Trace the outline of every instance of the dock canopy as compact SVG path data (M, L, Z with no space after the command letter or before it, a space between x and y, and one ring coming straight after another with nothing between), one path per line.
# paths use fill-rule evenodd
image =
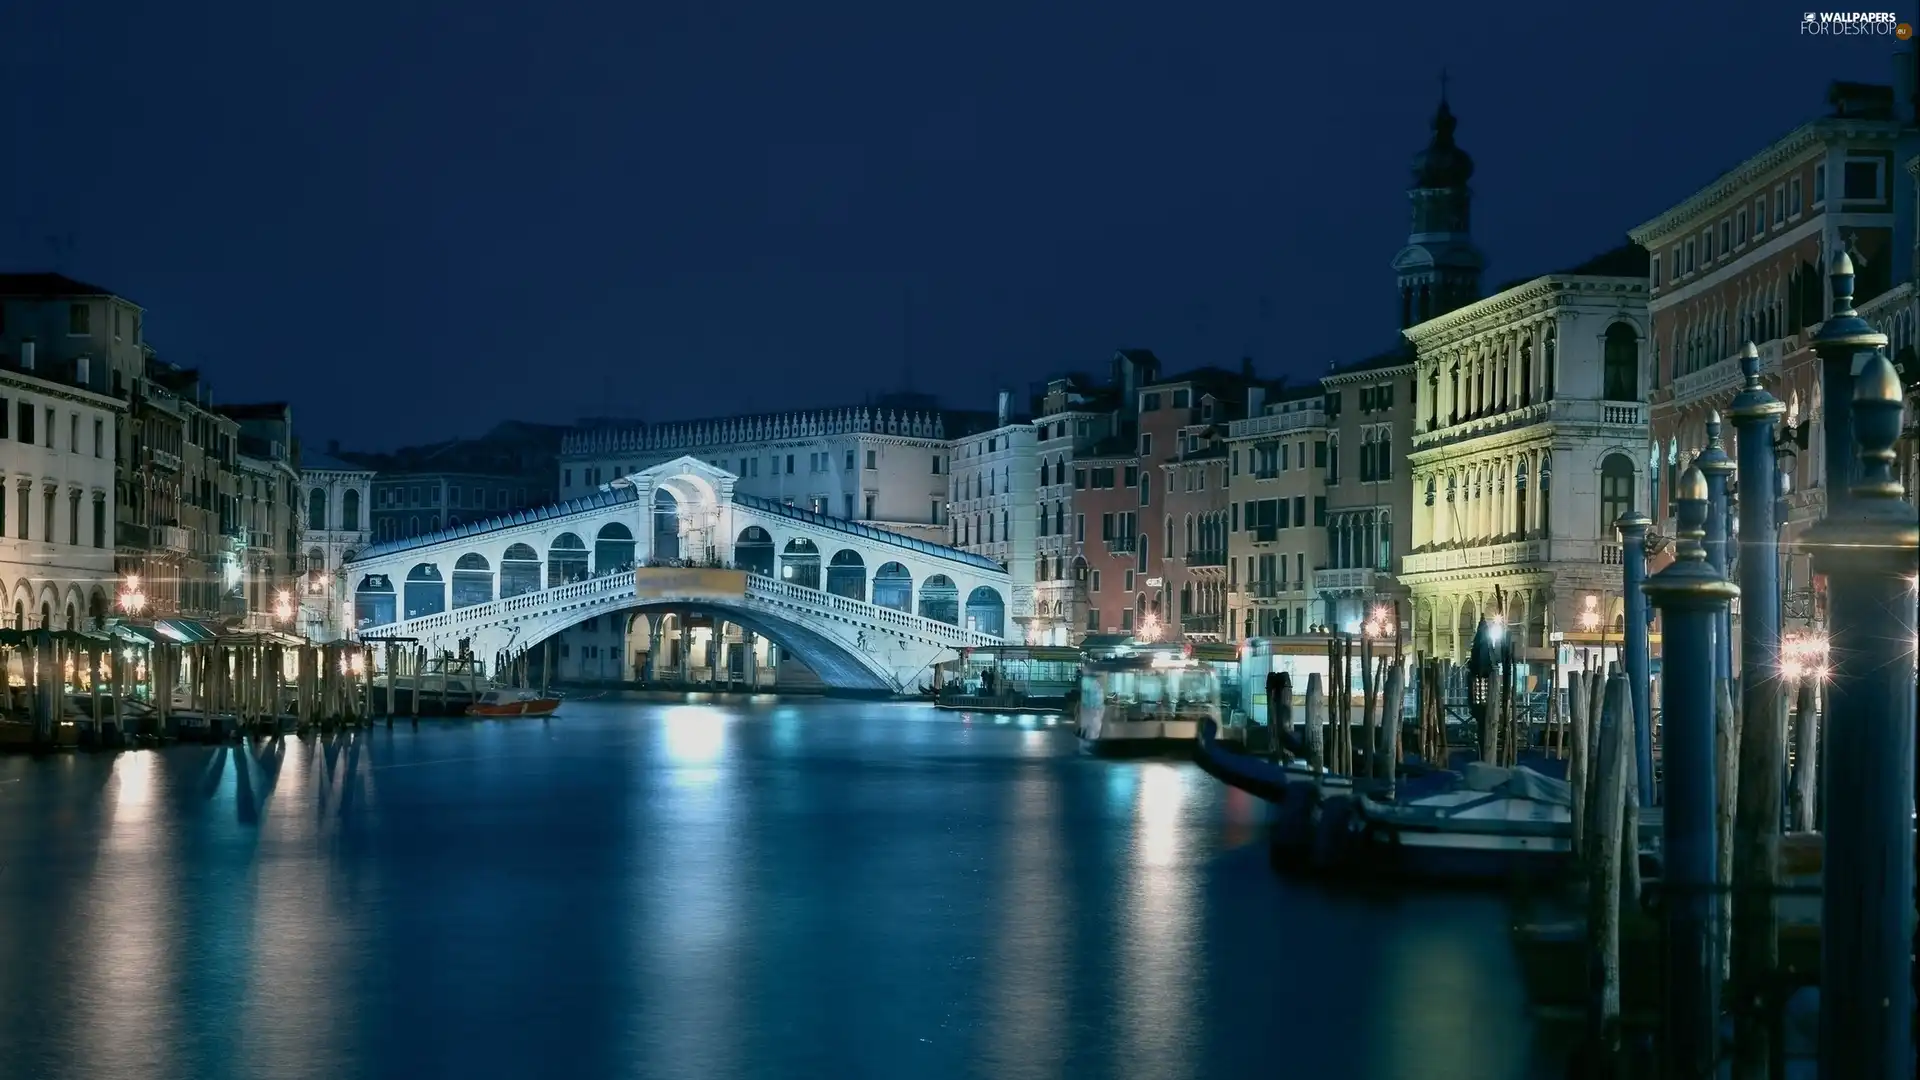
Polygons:
M1065 646L992 646L967 649L964 657L971 662L980 664L1000 662L1027 661L1069 663L1078 663L1083 657L1081 649Z
M153 627L166 641L182 644L196 644L213 641L220 636L215 629L195 620L183 618L163 618L154 620Z

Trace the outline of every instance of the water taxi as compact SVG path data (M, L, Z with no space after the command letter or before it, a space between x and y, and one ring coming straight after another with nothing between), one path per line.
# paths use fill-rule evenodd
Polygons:
M543 718L552 716L562 704L559 696L530 689L501 688L488 691L466 709L466 715L478 718L524 717Z
M1155 650L1089 661L1083 667L1075 717L1083 747L1096 754L1189 751L1197 740L1201 720L1218 720L1220 709L1220 677L1213 664L1197 661L1174 650Z

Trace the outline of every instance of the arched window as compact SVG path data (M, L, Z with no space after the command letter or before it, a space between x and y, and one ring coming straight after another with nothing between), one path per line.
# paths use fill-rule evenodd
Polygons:
M1615 453L1608 456L1602 463L1600 485L1600 536L1605 539L1613 534L1615 522L1632 507L1634 494L1634 465L1626 455Z
M324 530L328 529L327 518L327 493L325 489L316 487L310 493L307 520L307 528L314 530Z
M1625 322L1616 322L1607 329L1604 340L1603 355L1603 396L1604 400L1626 402L1638 400L1638 342L1633 328Z
M360 512L360 492L355 489L349 489L343 494L342 511L340 518L340 526L343 530L356 531L360 528L359 520Z

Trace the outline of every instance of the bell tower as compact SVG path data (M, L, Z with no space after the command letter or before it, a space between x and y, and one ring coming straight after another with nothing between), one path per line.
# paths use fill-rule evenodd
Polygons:
M1485 262L1470 236L1472 158L1454 142L1457 121L1450 109L1443 72L1441 99L1431 122L1432 134L1428 147L1414 156L1410 189L1411 219L1409 241L1393 262L1399 286L1400 325L1403 329L1466 305L1480 298L1480 278Z

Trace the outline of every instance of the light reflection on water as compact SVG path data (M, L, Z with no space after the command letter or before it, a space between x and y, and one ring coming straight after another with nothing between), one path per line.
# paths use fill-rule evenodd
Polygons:
M1020 717L1004 724L900 704L574 702L552 723L424 724L325 739L0 763L0 912L31 932L0 934L0 1001L44 1001L45 1008L0 1010L0 1041L16 1076L196 1080L253 1077L495 1076L1073 1078L1163 1080L1258 1076L1520 1078L1526 1045L1500 905L1460 899L1362 902L1277 880L1267 868L1251 808L1185 762L1104 762L1081 755L1070 730Z
M83 895L75 899L97 931L85 948L76 950L75 1016L80 1075L133 1076L146 1068L161 1076L178 1067L170 1032L169 990L177 976L174 951L168 939L176 863L170 831L156 823L156 804L163 794L165 761L157 754L122 754L113 759L106 788L96 868ZM8 994L6 999L20 1004L24 999Z
M1194 1059L1191 1046L1197 1009L1203 1007L1205 989L1193 976L1192 963L1199 910L1196 893L1198 866L1185 862L1183 836L1193 825L1184 812L1187 785L1200 775L1190 768L1155 762L1139 766L1131 856L1113 900L1120 907L1119 976L1121 1053L1117 1065L1125 1080L1180 1080L1193 1075Z

